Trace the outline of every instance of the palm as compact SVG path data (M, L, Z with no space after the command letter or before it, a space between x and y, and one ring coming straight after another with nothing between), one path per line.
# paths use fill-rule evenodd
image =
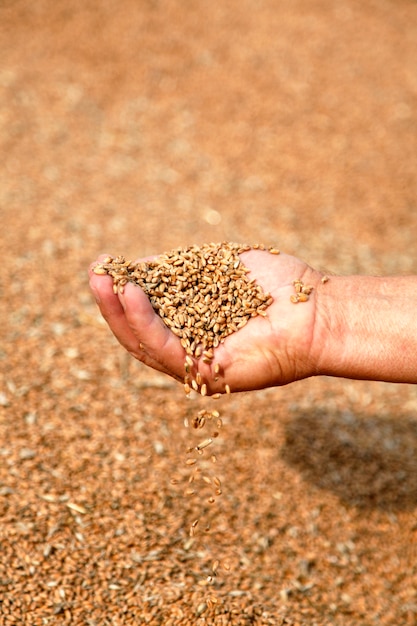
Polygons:
M319 276L303 262L294 257L283 254L274 255L258 250L251 250L241 255L243 261L259 284L274 297L274 301L267 311L267 317L255 317L242 329L226 338L225 342L216 348L213 363L208 365L200 359L194 362L193 375L198 369L208 388L208 393L223 392L227 383L233 391L249 390L284 384L309 375L308 355L314 320L314 302L293 305L289 298L294 292L293 280L304 277L305 282L314 283ZM90 272L90 283L98 301L102 313L119 342L136 358L148 365L183 381L185 353L178 338L168 329L152 308L147 297L140 288L132 284L126 285L124 294L113 295L111 279L107 276L97 276ZM216 382L213 371L214 363L220 363L220 373Z
M217 357L223 365L225 378L225 382L229 384L232 390L244 390L257 389L275 385L284 384L308 375L307 371L302 371L299 364L308 354L309 343L312 333L314 316L312 302L293 304L290 299L294 292L293 281L311 272L306 264L294 257L286 255L272 256L265 252L251 251L242 256L242 260L251 271L251 277L256 277L258 283L273 296L274 301L267 311L267 318L257 317L251 320L243 329L227 338L224 344L219 347Z

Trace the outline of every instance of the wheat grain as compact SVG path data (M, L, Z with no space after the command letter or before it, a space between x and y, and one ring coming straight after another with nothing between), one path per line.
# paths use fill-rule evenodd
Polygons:
M266 310L273 300L254 280L247 277L249 272L238 256L252 247L231 242L175 249L153 260L134 263L126 260L123 256L107 257L92 270L98 275L109 274L113 280L115 292L122 291L128 281L138 284L148 296L153 307L170 330L180 338L182 347L187 351L186 362L189 367L193 366L192 356L210 361L214 358L214 350L227 336L243 327L251 317L266 314ZM279 254L278 249L270 247L271 254ZM264 250L265 246L257 244L252 248ZM215 374L219 371L216 363ZM199 388L201 383L197 380Z

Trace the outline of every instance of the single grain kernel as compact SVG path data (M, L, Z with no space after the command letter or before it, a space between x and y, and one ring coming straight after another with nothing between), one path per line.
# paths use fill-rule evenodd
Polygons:
M195 448L198 451L200 451L207 447L213 443L213 438L207 438L198 444Z
M302 293L308 295L310 295L313 290L313 286L303 286L302 289Z

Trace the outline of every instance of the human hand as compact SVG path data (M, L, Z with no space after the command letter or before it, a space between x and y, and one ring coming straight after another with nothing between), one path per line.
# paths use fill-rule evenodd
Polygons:
M198 371L207 386L208 395L224 392L227 384L232 391L245 391L286 384L316 374L316 364L311 353L315 316L315 288L319 283L322 275L297 258L285 254L273 255L266 251L252 249L240 255L242 262L250 270L249 279L255 278L257 283L273 297L273 303L268 307L266 317L258 316L250 319L246 326L229 336L214 351L214 359L209 364L194 358L191 374L195 377ZM122 293L114 294L111 276L95 275L92 269L97 262L90 267L90 285L101 312L115 336L130 354L147 365L180 381L184 380L184 365L186 353L178 338L164 323L152 307L147 296L140 287L130 282L126 284ZM308 302L293 303L290 298L295 293L293 281L299 279L314 288ZM214 368L217 362L220 373L214 374Z

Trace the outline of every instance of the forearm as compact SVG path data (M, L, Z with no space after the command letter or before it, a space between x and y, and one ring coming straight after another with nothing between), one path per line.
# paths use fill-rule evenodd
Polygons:
M390 277L386 278L361 276L341 277L334 276L327 282L318 286L316 292L316 318L313 345L318 365L318 374L356 379L409 383L417 383L417 277Z

